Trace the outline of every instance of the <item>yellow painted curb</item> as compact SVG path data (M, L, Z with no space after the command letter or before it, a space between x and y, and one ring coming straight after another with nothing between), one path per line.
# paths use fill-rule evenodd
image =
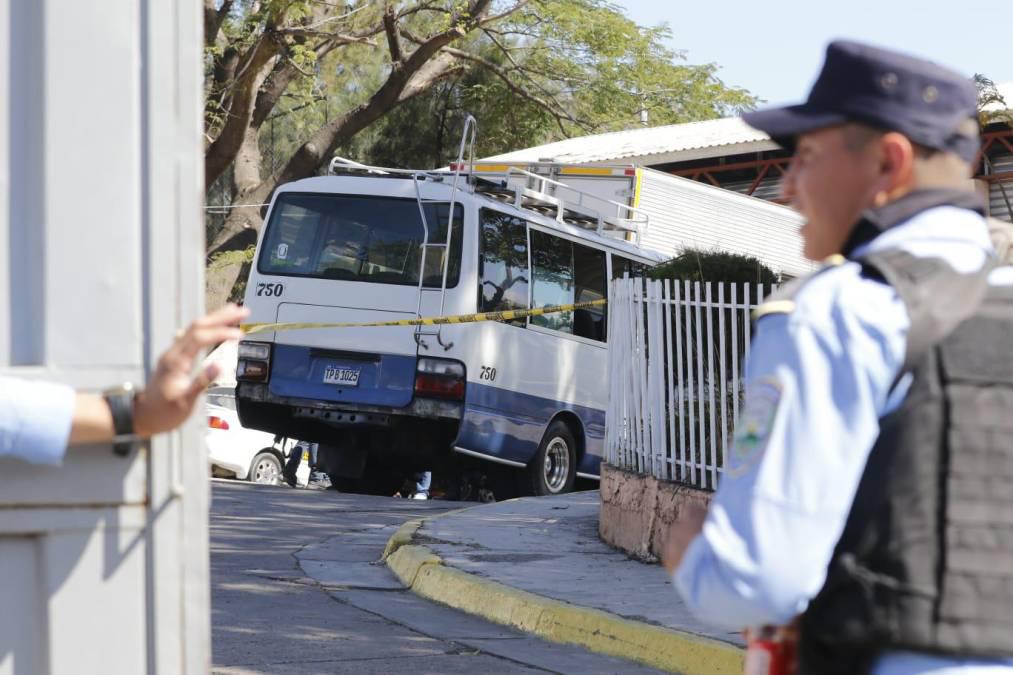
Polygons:
M636 661L657 668L687 675L739 675L743 672L744 653L740 648L715 640L623 618L607 612L550 599L443 565L441 559L425 546L398 543L386 563L403 583L421 596L498 623L511 626L551 641L580 645L593 651ZM411 529L412 536L420 526L420 522ZM400 529L392 540L402 534Z
M388 541L381 559L385 560L400 547L411 543L414 535L422 524L422 520L416 519L405 522Z
M425 566L442 566L442 559L424 546L412 545L405 545L397 548L387 559L387 565L404 585L411 588L416 584L420 570Z

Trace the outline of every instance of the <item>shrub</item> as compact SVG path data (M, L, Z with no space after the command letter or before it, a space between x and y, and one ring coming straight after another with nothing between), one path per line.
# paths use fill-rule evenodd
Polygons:
M780 275L753 256L721 251L703 251L695 249L686 249L679 255L649 270L648 276L653 279L668 279L733 283L761 283L767 285L777 285L780 281Z

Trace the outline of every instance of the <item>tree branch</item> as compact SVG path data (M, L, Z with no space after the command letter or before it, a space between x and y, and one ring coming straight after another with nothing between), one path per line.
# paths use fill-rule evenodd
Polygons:
M555 100L553 94L550 92L532 76L532 73L547 77L547 75L526 67L516 61L507 46L502 43L492 34L487 29L483 29L483 33L486 34L496 47L500 49L504 56L510 63L513 67L515 71L520 72L529 83L544 95L550 99ZM566 81L566 78L556 78Z
M482 27L501 20L515 13L529 4L529 0L519 0L516 4L500 13L486 17L477 22L477 26Z
M466 69L461 65L456 63L456 59L448 54L442 53L427 62L422 68L413 75L399 95L396 103L402 103L428 90L435 84L440 81L464 71Z
M242 66L238 71L228 106L226 110L225 122L221 131L208 148L205 155L205 184L208 189L235 158L241 146L252 117L256 94L268 72L265 68L278 52L278 45L270 29L266 29L248 52Z
M498 77L515 94L537 105L552 115L558 121L565 120L578 125L582 123L566 111L562 107L557 101L551 99L545 100L531 93L513 81L510 77L508 72L496 64L484 58L465 51L445 46L442 51L458 59L474 62L487 69Z
M404 59L402 67L393 69L387 79L368 100L325 125L295 152L288 162L265 181L255 198L266 199L275 185L311 174L337 147L401 102L421 93L455 69L453 59L439 58L441 50L473 29L489 9L493 0L477 0L471 4L469 18L464 22L452 22L452 27L429 38Z
M391 56L392 63L396 69L403 61L403 56L400 43L398 17L395 12L393 5L388 5L383 16L383 23Z
M204 41L205 47L212 47L216 42L221 26L231 10L233 0L224 0L221 7L216 9L215 4L215 0L204 0Z

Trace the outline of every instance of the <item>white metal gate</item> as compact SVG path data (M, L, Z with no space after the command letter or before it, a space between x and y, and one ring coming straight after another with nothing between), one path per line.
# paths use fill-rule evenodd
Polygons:
M742 395L741 368L750 342L751 312L771 290L755 284L734 284L620 279L612 282L609 305L608 334L610 395L606 415L605 461L614 466L711 490L716 487Z
M201 310L203 292L201 55L202 7L194 0L104 0L100 3L4 0L0 1L0 279L0 370L9 374L63 381L84 389L97 389L127 381L141 383L176 330ZM10 458L0 462L0 674L69 673L199 673L209 667L209 621L207 527L208 489L201 420L194 420L181 431L160 437L127 459L114 456L108 446L72 449L61 467L34 466Z

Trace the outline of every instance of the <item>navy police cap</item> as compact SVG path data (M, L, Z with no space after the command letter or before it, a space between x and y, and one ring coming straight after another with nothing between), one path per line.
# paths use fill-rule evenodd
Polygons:
M970 162L975 158L979 145L976 117L977 94L972 81L955 72L928 61L888 50L850 41L834 41L828 46L823 67L805 103L784 107L745 113L742 118L751 126L765 132L782 145L792 150L797 135L848 122L859 122L878 129L900 132L917 144L930 148L952 152Z

